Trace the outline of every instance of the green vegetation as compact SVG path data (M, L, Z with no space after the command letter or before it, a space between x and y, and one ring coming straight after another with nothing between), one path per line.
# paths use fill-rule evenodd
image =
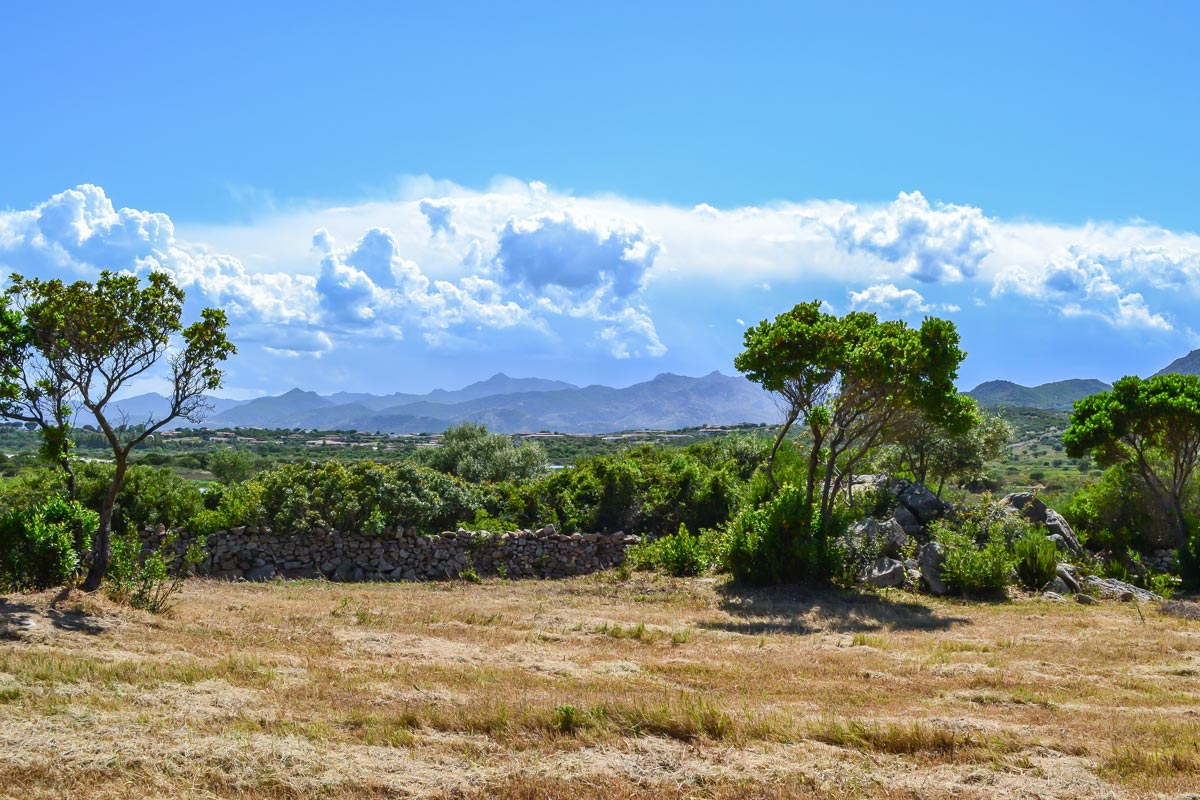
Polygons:
M88 544L97 526L97 515L76 503L55 497L42 504L9 511L0 516L0 588L21 590L44 588L65 583L72 578L79 566L79 554L75 546L77 532L84 543Z
M75 408L84 409L95 419L110 448L114 465L111 480L98 511L99 519L84 588L91 592L98 589L109 565L113 510L127 472L131 451L156 430L177 417L193 418L205 407L204 393L220 387L222 376L220 364L236 351L225 335L226 317L220 309L203 309L201 320L185 328L181 322L184 294L164 272L152 272L143 288L137 276L104 271L94 283L79 281L67 286L58 280L44 281L12 275L1 320L7 345L0 351L1 415L36 424L42 431L47 457L68 471L68 496L74 488L69 466L70 432L66 422ZM172 390L170 410L162 419L137 431L129 431L107 418L106 409L111 399L130 381L144 374L168 354L174 337L182 340L182 349L169 356ZM20 314L6 310L10 303Z
M1043 535L1035 531L1030 531L1013 543L1013 551L1015 558L1015 568L1019 581L1024 587L1036 591L1042 589L1055 578L1059 556L1056 546Z
M1200 377L1192 375L1164 374L1145 380L1130 376L1117 381L1112 390L1088 397L1077 404L1064 440L1068 454L1077 457L1088 451L1104 466L1125 465L1135 472L1145 490L1167 514L1176 545L1188 541L1192 527L1186 507L1196 466L1200 459Z
M792 425L799 421L811 440L803 488L806 506L814 507L820 535L831 533L833 506L847 476L852 476L865 457L875 448L886 443L915 418L924 416L953 431L966 428L966 400L956 393L953 382L964 354L958 347L958 334L951 322L928 317L918 330L897 321L880 322L872 313L852 312L840 318L820 311L821 301L812 301L745 331L745 349L735 360L735 366L751 380L780 395L785 403L785 419L765 468L769 479L778 488L771 469L774 457Z
M495 532L552 525L562 532L630 533L642 536L623 569L656 570L680 577L724 570L745 583L855 583L888 558L909 559L930 539L941 544L943 577L951 590L969 595L996 594L1015 580L1034 592L1051 582L1064 553L1020 516L999 513L985 491L1032 490L1061 510L1096 557L1074 553L1082 568L1168 593L1176 580L1146 567L1162 568L1161 548L1178 545L1176 569L1187 585L1200 583L1193 472L1200 450L1200 378L1175 376L1118 381L1112 390L1081 400L1070 418L1055 410L1000 408L990 412L952 388L963 355L954 325L932 317L916 328L855 311L838 318L810 302L748 330L735 366L784 400L783 424L600 436L499 435L471 422L434 435L404 436L350 432L165 430L164 421L198 412L205 392L220 383L220 363L232 352L217 311L185 330L179 321L183 293L159 275L144 289L135 278L105 274L95 285L16 280L1 305L0 412L14 422L0 427L0 445L14 454L0 464L4 585L30 587L71 581L87 567L89 589L111 550L110 596L155 611L165 607L199 552L177 553L176 529L202 535L247 526L279 532L350 531L382 534L411 528L424 535L462 526ZM170 335L183 335L184 347L171 363L177 390L170 417L147 425L112 426L104 406L125 381L161 360ZM910 540L844 534L850 524L896 511L891 477L927 485L954 505ZM125 310L132 330L104 321L89 338L75 330L102 316L101 302ZM57 422L79 407L93 415L98 427L75 430ZM855 482L861 472L884 476L884 481ZM157 528L161 537L147 549L145 531ZM461 575L480 579L470 563Z
M690 532L682 523L676 533L638 544L627 551L627 558L634 569L655 569L676 577L696 576L720 567L725 562L727 545L726 537L717 531L705 530L694 536Z

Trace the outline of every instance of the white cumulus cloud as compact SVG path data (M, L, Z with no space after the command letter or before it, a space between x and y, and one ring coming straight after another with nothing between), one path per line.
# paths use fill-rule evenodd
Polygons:
M933 207L920 192L902 193L888 206L875 210L847 209L833 228L837 243L850 252L864 251L888 262L900 265L909 276L923 282L952 281L975 277L983 261L992 251L991 222L975 207L940 203Z

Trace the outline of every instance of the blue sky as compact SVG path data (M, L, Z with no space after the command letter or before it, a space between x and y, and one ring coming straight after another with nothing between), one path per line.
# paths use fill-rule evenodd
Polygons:
M970 355L961 372L964 387L997 376L1025 382L1151 372L1200 344L1193 310L1200 291L1200 158L1200 58L1192 40L1200 12L1193 3L638 4L289 4L8 4L0 7L0 66L6 77L0 124L0 267L29 274L90 278L98 267L172 270L194 303L228 307L241 353L229 367L229 392L244 395L290 387L390 391L461 385L498 371L622 385L663 372L729 371L744 326L817 296L840 312L857 307L915 322L930 312L954 319Z

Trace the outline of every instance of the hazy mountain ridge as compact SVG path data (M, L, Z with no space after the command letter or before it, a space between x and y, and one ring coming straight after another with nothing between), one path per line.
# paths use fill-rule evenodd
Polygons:
M478 422L497 432L557 431L567 433L597 433L644 428L673 429L710 424L769 423L778 421L779 413L769 394L744 378L713 373L697 378L664 373L649 381L620 389L598 385L579 387L560 381L532 378L516 379L500 374L457 390L436 390L424 395L397 393L383 396L343 392L325 396L297 388L277 396L260 397L249 401L219 401L226 405L203 422L204 427L243 427L378 431L393 433L435 432L463 422ZM152 414L166 409L164 398L157 407L145 395L122 402L130 405L127 414L129 423L144 422ZM188 422L178 421L172 427L187 426Z
M663 373L654 379L622 388L593 385L581 387L561 381L538 378L512 378L502 373L456 390L437 389L422 395L399 392L383 395L342 391L326 396L296 388L282 394L242 401L209 397L214 410L202 424L206 427L244 427L376 431L400 433L436 432L463 422L479 422L498 432L556 431L566 433L598 433L646 428L673 429L710 424L777 423L780 415L771 396L749 380L715 371L699 378ZM1068 411L1081 398L1112 388L1098 379L1068 379L1030 387L1004 380L985 381L966 393L984 406ZM169 408L166 398L150 393L114 402L113 407L131 425L158 418ZM1200 348L1173 362L1157 373L1200 374ZM184 427L192 423L178 419L168 427Z

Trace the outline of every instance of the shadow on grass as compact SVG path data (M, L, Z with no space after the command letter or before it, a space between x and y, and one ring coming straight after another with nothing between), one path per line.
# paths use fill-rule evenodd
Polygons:
M19 639L24 632L36 629L39 618L44 618L56 629L95 635L105 632L104 626L85 612L77 609L61 610L54 608L43 610L31 604L22 602L12 602L8 598L0 597L0 638Z
M964 617L942 615L920 602L891 599L874 593L832 588L812 588L789 586L763 588L734 583L719 587L720 607L737 619L705 623L702 627L749 635L780 634L806 634L826 631L854 633L884 630L909 631L931 631L946 630L958 625L970 624L971 620Z

